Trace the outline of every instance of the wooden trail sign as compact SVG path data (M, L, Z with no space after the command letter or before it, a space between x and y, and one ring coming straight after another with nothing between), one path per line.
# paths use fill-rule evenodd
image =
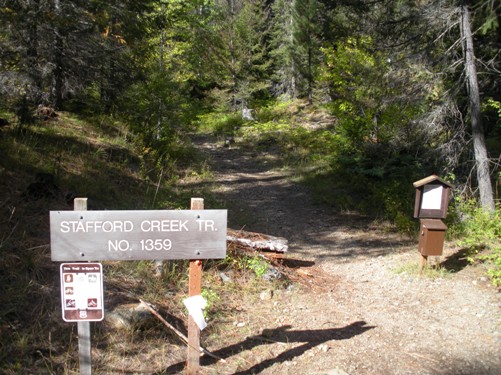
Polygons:
M190 210L124 211L87 211L87 198L75 198L75 211L50 211L51 260L55 261L70 262L98 260L155 260L190 259L189 282L189 296L201 294L202 259L222 259L226 257L227 210L204 210L203 198L192 198ZM80 375L91 375L90 327L89 321L69 320L78 322ZM200 338L200 331L190 314L188 325L188 347L187 374L199 374ZM90 263L74 263L67 266L84 267Z
M223 259L226 255L227 210L153 210L151 211L50 211L51 256L53 261L135 260L203 259Z

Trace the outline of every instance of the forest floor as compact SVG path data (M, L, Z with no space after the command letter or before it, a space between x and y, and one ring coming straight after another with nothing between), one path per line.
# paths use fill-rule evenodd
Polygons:
M415 270L419 262L416 239L405 238L391 231L388 225L349 213L338 212L314 203L306 187L298 182L288 171L280 168L280 155L244 150L234 145L226 147L212 139L199 136L194 141L204 153L215 177L212 189L228 208L229 227L284 237L290 241L286 259L303 278L287 288L264 290L251 297L243 295L233 316L220 329L202 331L202 342L209 350L226 359L226 364L203 357L203 374L328 374L332 375L357 374L501 374L501 293L489 283L482 265L469 265L454 244L446 242L443 257L432 257L431 262L440 263L439 271L421 274Z
M218 208L228 208L229 228L288 238L290 248L282 262L292 282L266 280L250 277L232 264L224 271L229 281L223 281L215 267L204 274L204 287L213 289L215 306L201 335L201 345L226 361L217 361L205 356L201 358L202 374L250 374L337 375L380 374L501 375L501 293L489 283L482 264L470 265L456 244L446 242L443 257L432 260L440 263L440 269L420 274L415 270L418 264L417 239L401 237L386 223L317 204L294 170L283 168L283 159L272 143L264 153L234 144L224 147L222 140L197 134L192 140L202 153L213 176L189 176L181 182L188 192L211 191L205 207L210 210L216 196ZM24 134L4 127L0 139L6 156L0 164L0 185L1 279L5 286L0 305L0 374L76 374L78 365L76 325L62 321L60 313L59 265L50 260L48 210L69 210L63 191L81 187L91 199L91 210L146 195L133 152L113 143L113 138L100 136L100 130L63 112L57 119L24 129ZM175 280L153 276L150 262L106 262L105 285L106 320L93 323L93 367L96 374L185 374L186 346L150 314L144 327L116 326L107 319L118 309L136 309L140 298L154 303L175 326L183 331L186 312L179 300L186 297L185 278L178 273L178 263L170 263L169 271ZM50 170L53 160L62 160L61 187L46 183L29 199L36 164L41 171ZM140 208L149 197L147 188L146 197L135 202Z

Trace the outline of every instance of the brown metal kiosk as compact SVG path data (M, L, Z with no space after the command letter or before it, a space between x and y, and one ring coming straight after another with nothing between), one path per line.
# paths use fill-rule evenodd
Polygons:
M412 184L416 189L416 195L414 213L414 218L420 218L419 244L418 248L421 255L421 265L423 269L426 264L428 256L441 256L443 252L443 246L445 239L445 232L448 226L441 220L446 218L450 194L450 190L453 186L435 175L431 175Z

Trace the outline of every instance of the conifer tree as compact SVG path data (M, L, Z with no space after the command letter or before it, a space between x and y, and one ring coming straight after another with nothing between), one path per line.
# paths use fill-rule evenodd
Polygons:
M293 17L293 21L294 57L298 72L298 79L300 83L301 81L299 94L303 97L307 97L309 103L312 104L313 100L313 92L316 68L320 59L320 34L321 26L319 18L320 14L320 3L316 0L297 0L294 2Z
M298 71L294 54L295 43L294 36L294 0L275 0L271 8L272 12L271 37L270 43L271 47L270 55L273 59L273 92L275 96L284 96L290 98L296 98L298 95L297 83Z

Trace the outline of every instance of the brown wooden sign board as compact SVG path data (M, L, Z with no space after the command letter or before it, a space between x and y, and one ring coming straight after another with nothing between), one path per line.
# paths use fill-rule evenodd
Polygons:
M227 210L152 210L148 211L50 211L51 259L55 261L137 260L209 259L224 259L226 254Z

